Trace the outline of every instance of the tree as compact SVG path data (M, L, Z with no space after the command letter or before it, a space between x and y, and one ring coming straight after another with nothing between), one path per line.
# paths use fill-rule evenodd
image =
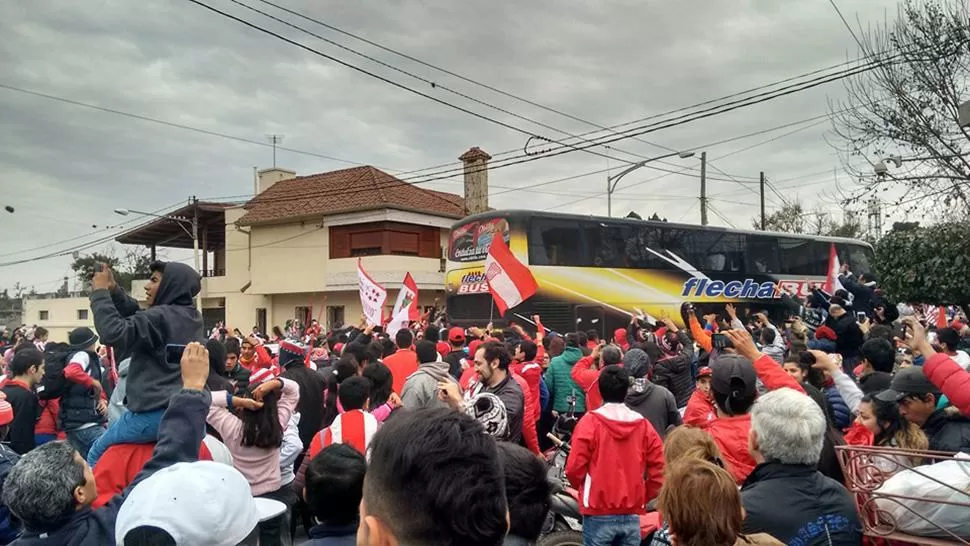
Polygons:
M839 142L835 143L847 172L856 180L856 189L843 200L850 205L878 192L882 198L891 187L899 190L900 197L886 202L911 212L922 206L930 209L942 205L958 209L967 207L970 166L970 133L959 124L959 105L970 97L964 93L970 73L970 20L968 16L968 0L905 0L895 21L870 31L857 33L865 60L860 68L871 68L846 81L847 99L832 106L833 125ZM891 156L898 160L898 167L893 161L885 174L877 176L873 168L874 163ZM865 158L860 169L851 163L859 158Z
M894 301L947 305L970 305L970 239L970 224L953 222L926 227L917 227L889 232L876 245L876 270L880 280L880 285Z
M784 203L781 209L771 213L766 216L765 225L765 230L772 231L801 234L806 232L806 215L803 207L800 202L796 201ZM754 229L761 230L761 221L760 216L752 218L752 225Z
M124 258L119 258L112 252L107 254L94 252L90 254L77 256L71 266L72 270L76 272L86 283L90 281L99 264L104 263L113 269L116 282L127 291L131 290L132 280L145 279L150 276L151 258L147 252L139 247L127 249Z

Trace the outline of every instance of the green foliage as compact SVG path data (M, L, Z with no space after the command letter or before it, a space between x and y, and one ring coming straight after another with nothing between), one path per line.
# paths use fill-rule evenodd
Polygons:
M94 272L100 263L105 263L113 269L116 282L126 291L131 291L132 280L147 279L150 275L151 257L142 249L129 249L123 259L112 254L92 253L87 255L77 256L71 266L72 270L79 274L87 283L92 278Z
M953 222L927 227L909 227L909 229L892 231L883 237L876 246L876 268L880 284L892 300L940 305L970 305L970 224Z

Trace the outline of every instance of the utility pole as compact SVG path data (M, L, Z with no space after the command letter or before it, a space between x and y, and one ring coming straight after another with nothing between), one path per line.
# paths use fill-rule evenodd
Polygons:
M201 270L200 258L199 237L198 229L199 225L199 215L198 200L196 196L192 196L191 201L193 208L193 216L191 220L195 270L199 273L201 277L205 277L206 273ZM196 298L196 305L200 312L202 311L202 294L200 293Z
M765 197L765 185L766 181L765 174L762 170L760 173L760 204L761 226L761 230L764 231L766 230Z
M707 208L706 183L706 159L707 155L705 151L701 153L700 188L701 225L705 226L708 225Z

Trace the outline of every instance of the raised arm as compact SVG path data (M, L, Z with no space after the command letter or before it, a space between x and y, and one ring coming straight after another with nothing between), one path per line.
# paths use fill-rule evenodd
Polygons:
M770 391L781 388L790 388L804 394L804 389L796 380L786 373L778 363L769 356L762 354L756 347L750 334L745 330L731 330L725 332L731 341L738 354L750 359L759 378Z

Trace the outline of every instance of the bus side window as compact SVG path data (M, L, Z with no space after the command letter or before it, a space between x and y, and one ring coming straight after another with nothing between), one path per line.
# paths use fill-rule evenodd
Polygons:
M739 272L743 269L744 255L743 237L739 234L716 231L694 231L691 238L691 247L688 261L701 270L731 272Z
M776 237L771 236L753 235L746 235L746 271L753 273L772 274L780 272L779 263L779 250Z
M583 235L577 223L557 220L539 218L533 219L530 239L530 265L575 266L582 266L591 265L589 260L585 258Z
M584 225L586 245L590 256L590 265L597 267L628 267L625 257L626 239L624 232L629 229L625 226L611 226L598 222Z

